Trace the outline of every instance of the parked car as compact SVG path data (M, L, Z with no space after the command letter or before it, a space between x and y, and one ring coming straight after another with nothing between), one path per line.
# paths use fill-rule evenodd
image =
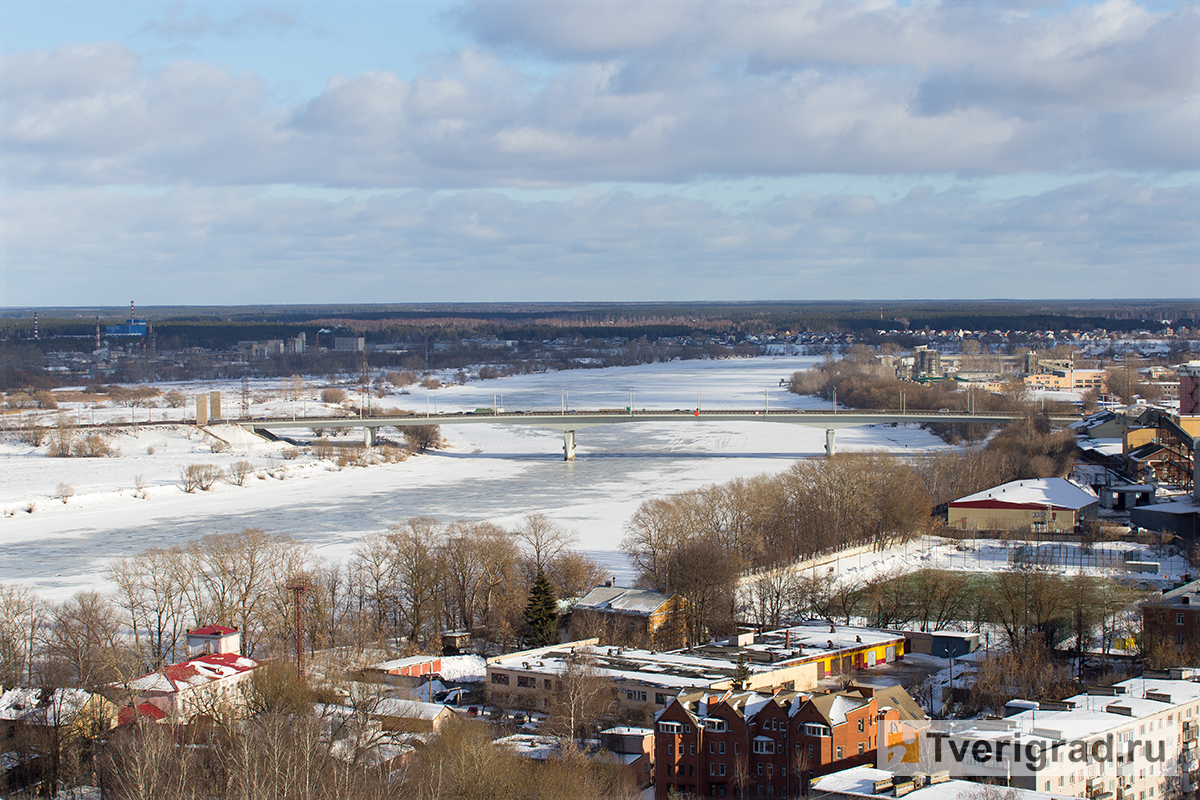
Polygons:
M526 713L517 711L512 716L512 720L514 725L521 726L525 724L528 720Z
M467 708L467 715L471 717L478 717L480 714L480 706L473 705Z

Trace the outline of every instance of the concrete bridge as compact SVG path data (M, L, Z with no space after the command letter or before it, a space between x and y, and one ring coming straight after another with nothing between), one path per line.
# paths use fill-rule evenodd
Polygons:
M395 427L399 429L410 426L488 424L522 425L563 431L564 437L564 460L575 459L575 434L577 430L604 425L637 423L756 422L822 428L826 431L826 456L835 454L835 431L842 428L894 423L956 423L1003 424L1022 418L1021 414L977 413L952 413L944 411L839 411L755 410L711 411L683 410L664 411L639 409L629 410L514 411L497 413L466 412L425 415L350 417L311 417L292 419L260 419L235 421L244 429L259 434L288 429L337 428L362 428L366 446L373 446L379 427ZM1074 416L1052 416L1051 421L1065 424L1079 418Z

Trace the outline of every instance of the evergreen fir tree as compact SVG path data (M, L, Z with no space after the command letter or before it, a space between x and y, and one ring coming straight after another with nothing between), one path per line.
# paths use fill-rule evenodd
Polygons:
M527 635L528 644L535 647L553 644L558 640L558 622L557 601L553 588L543 571L539 570L531 590L528 604L524 614L528 630Z

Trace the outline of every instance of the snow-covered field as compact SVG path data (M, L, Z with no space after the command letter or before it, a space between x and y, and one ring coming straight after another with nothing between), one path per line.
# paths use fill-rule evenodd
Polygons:
M620 546L624 523L643 500L738 477L781 471L795 459L823 454L824 430L772 423L707 423L702 418L693 423L643 423L584 429L577 434L577 461L563 462L561 433L498 423L442 427L449 447L399 463L342 469L304 455L289 460L289 445L265 442L232 426L215 426L210 432L230 442L229 452L213 453L213 438L186 423L166 429L145 427L114 437L120 458L58 459L11 439L0 444L0 582L29 584L49 596L62 596L98 583L106 559L151 547L178 544L208 533L258 527L305 541L327 558L344 559L362 535L414 515L487 520L512 526L527 512L541 512L579 532L579 545L611 568L620 580L632 577ZM371 403L377 414L389 409L468 411L502 401L505 410L624 407L632 391L638 409L694 409L698 398L704 409L821 408L824 401L788 394L779 381L817 361L814 357L775 356L750 359L685 362L519 376L427 391L418 387ZM841 429L837 435L838 451L881 450L910 453L946 449L945 443L916 426ZM288 400L286 380L253 382L252 416L298 416L330 413L316 398L325 381L311 380ZM209 492L184 493L180 487L180 468L208 462L226 468L236 461L250 461L257 472L242 486L219 483ZM87 403L61 406L84 422L122 418L186 420L193 408L114 409ZM226 413L240 412L240 383L179 385L184 394L221 389ZM59 483L70 484L75 494L65 504L55 497ZM44 422L53 422L57 412L41 412Z

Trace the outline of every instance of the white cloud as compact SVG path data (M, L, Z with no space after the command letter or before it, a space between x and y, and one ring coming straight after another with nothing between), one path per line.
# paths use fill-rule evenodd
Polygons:
M488 3L468 6L461 16L481 45L436 59L427 74L408 82L385 70L331 79L322 94L292 107L274 108L260 78L209 64L180 61L160 70L142 71L132 50L106 43L23 53L7 58L2 147L6 174L18 182L244 185L266 183L404 188L577 185L609 181L688 181L709 176L1053 172L1129 169L1166 172L1196 168L1195 131L1200 120L1194 89L1195 18L1190 6L1157 13L1123 0L1036 12L990 4L840 2L822 3ZM511 52L543 60L535 75L516 68Z
M988 201L958 189L936 192L924 187L889 203L867 196L802 194L739 211L721 210L710 203L671 196L583 190L562 201L521 201L491 191L386 193L359 200L328 201L266 196L253 189L179 188L160 194L122 194L98 190L44 190L11 194L2 203L8 225L5 291L11 305L47 302L45 275L56 275L53 303L66 305L122 302L132 285L145 303L196 303L452 300L550 300L769 299L1111 296L1117 291L1135 296L1197 295L1196 280L1180 282L1194 262L1193 215L1200 187L1160 188L1128 180L1105 179L1072 184L1040 195Z

